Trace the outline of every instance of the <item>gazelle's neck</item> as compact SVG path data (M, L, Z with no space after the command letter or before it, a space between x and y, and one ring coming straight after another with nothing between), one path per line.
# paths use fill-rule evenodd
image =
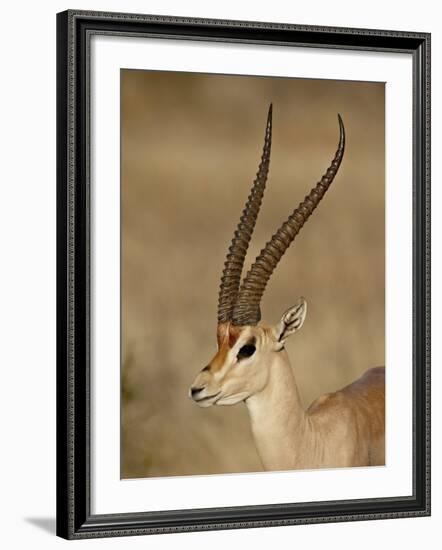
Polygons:
M269 381L263 390L247 399L246 404L250 413L252 431L259 454L266 470L281 470L293 468L297 463L297 457L302 455L304 446L307 442L309 426L306 415L301 402L298 390L286 351L284 350L274 355L273 363L269 367Z

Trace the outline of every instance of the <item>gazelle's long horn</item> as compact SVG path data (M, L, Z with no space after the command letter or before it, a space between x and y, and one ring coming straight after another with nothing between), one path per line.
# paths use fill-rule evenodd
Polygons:
M321 179L277 231L261 251L243 281L240 288L234 309L232 319L233 324L238 326L251 325L256 325L261 318L260 309L261 299L268 281L275 268L287 249L317 206L331 184L339 168L343 157L345 146L345 132L342 120L338 113L340 136L338 148L331 164Z
M272 104L270 104L267 120L263 150L261 160L257 174L229 248L224 266L219 293L218 308L218 322L223 323L231 320L234 306L238 293L244 261L262 201L268 174L270 160L272 129Z

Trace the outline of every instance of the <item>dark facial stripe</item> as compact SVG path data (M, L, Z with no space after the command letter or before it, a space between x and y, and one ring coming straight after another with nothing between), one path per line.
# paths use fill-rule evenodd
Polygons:
M229 347L232 348L235 344L238 339L239 335L240 335L240 331L231 326L229 332Z

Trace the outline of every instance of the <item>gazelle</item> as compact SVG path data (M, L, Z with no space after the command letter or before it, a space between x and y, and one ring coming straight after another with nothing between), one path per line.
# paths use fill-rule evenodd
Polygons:
M336 153L326 173L266 244L241 283L243 264L261 204L269 169L272 129L272 106L270 105L267 121L263 151L258 171L228 252L221 280L218 306L217 353L207 366L197 375L189 391L190 396L201 408L216 405L231 405L244 402L248 408L253 436L265 470L277 470L382 465L385 461L385 404L385 375L383 367L372 368L356 381L340 390L320 397L304 411L285 347L286 339L301 328L306 316L307 304L304 298L300 298L295 305L286 311L276 325L261 324L260 302L267 283L273 271L285 252L323 197L337 173L343 157L345 145L344 125L339 115L340 140Z

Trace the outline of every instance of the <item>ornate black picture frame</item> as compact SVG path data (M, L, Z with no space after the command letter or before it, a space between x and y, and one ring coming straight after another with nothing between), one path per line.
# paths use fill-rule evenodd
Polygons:
M69 10L57 15L57 353L57 535L69 539L254 527L421 516L430 515L430 35L425 33L305 26L269 23L196 19L159 16L92 12ZM151 36L185 40L236 42L291 47L329 48L412 54L413 63L413 378L413 496L355 500L243 506L236 507L93 515L90 506L90 280L90 251L89 122L89 42L94 34L133 36Z

